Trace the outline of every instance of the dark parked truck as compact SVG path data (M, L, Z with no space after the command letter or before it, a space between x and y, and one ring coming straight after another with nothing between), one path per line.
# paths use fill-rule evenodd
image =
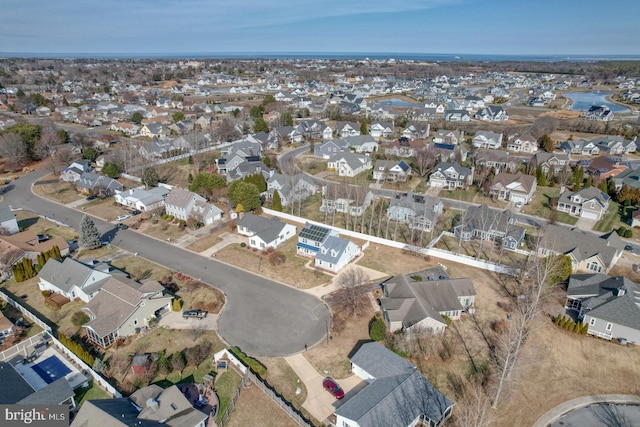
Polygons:
M207 311L203 310L188 310L183 312L183 318L185 319L192 318L203 319L207 317L208 313Z

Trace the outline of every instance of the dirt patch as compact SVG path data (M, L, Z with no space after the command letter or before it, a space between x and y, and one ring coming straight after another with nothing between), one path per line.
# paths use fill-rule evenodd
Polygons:
M139 218L127 220L133 222L138 222L139 226L136 231L158 239L163 240L171 239L173 241L185 235L187 231L180 230L178 222L172 222L159 218L157 223L153 224L151 220Z
M318 372L331 376L336 379L346 378L351 375L349 357L359 344L370 341L368 330L369 321L374 316L374 311L366 294L362 294L361 298L365 299L366 311L358 318L347 315L346 311L338 306L332 307L333 317L329 338L324 340L305 352L305 356Z
M77 192L76 189L75 183L71 183L60 181L55 175L48 175L42 178L39 182L32 186L32 191L36 194L54 201L65 204L82 199L84 196Z
M304 384L285 360L280 358L265 358L260 360L267 368L265 380L272 386L288 401L296 408L304 413L306 411L301 407L306 399L307 393L306 388ZM295 394L297 389L301 390L299 394Z
M186 246L186 249L199 253L204 251L209 248L223 241L223 239L219 237L219 234L210 234Z
M129 210L114 201L113 198L107 198L102 200L98 199L83 204L80 209L92 215L103 219L110 222L116 220L117 216L122 215L129 214ZM130 224L132 220L128 220L124 223Z
M261 390L256 385L252 385L243 389L237 401L227 426L232 427L256 426L259 425L265 427L294 427L298 425L286 414Z

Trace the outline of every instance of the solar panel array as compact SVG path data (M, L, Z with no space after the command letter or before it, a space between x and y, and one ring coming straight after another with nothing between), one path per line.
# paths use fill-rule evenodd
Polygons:
M313 241L322 241L324 238L330 231L329 229L317 225L311 224L312 225L307 225L300 231L299 236L301 238L306 238Z

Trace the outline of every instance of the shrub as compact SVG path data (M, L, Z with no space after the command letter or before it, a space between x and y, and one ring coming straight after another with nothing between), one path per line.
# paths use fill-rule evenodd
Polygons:
M245 248L247 246L245 242L241 242L240 245L241 248Z
M248 356L244 353L237 347L232 347L229 351L246 365L252 372L261 377L265 376L268 369L257 360Z
M286 257L283 253L279 251L275 251L269 255L269 261L272 265L277 266L284 264L286 261Z
M83 325L89 321L90 319L88 315L85 312L81 311L76 311L72 316L71 321L75 326L79 327Z
M172 310L176 312L178 312L181 310L182 306L181 302L179 299L175 298L173 301L172 306Z
M41 292L42 296L46 298L50 296L51 296L52 292L48 290L46 290Z
M633 237L633 233L632 229L626 229L623 237L627 238L631 238Z
M386 325L384 321L380 315L376 315L370 323L369 328L369 334L371 339L375 341L380 341L384 340L386 333Z

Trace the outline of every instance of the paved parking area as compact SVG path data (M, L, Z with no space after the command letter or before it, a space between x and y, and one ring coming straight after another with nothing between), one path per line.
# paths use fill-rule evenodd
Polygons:
M182 316L182 312L175 312L171 312L163 315L159 321L159 325L167 328L181 330L217 330L218 320L218 315L216 314L209 313L206 318L202 319L192 318L184 319Z

